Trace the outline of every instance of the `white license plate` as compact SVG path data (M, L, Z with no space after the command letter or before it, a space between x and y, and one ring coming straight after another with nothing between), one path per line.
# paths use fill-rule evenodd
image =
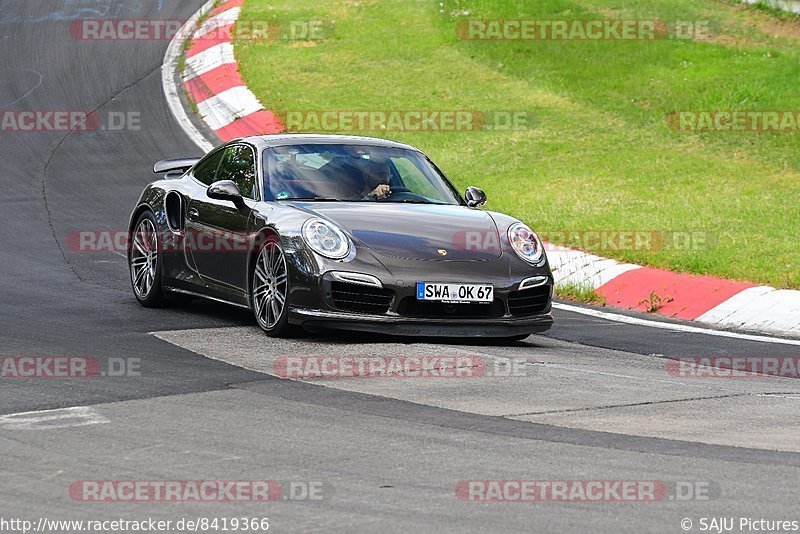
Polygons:
M417 282L417 300L449 302L450 303L466 303L470 302L489 303L493 302L493 286L490 284L457 284Z

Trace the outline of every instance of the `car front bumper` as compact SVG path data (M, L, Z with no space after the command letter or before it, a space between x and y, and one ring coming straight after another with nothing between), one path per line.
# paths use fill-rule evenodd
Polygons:
M370 250L361 248L353 261L329 261L296 247L297 253L288 254L290 270L289 321L310 330L335 329L378 332L400 335L434 337L514 337L548 330L554 321L551 314L554 280L546 260L541 266L531 266L512 254L504 254L494 261L433 261L407 260L376 255ZM487 304L444 304L416 300L416 282L480 284L491 284L494 288L494 302ZM345 283L339 274L372 279L372 287L366 279L358 283ZM522 292L532 290L522 285L533 279L537 280L531 299L526 301Z
M378 332L400 335L435 337L514 337L526 334L545 332L552 326L551 306L553 293L553 277L547 270L532 277L510 279L498 277L490 281L495 287L494 300L491 304L449 304L416 300L416 284L379 282L374 288L364 284L353 284L340 282L329 272L319 278L319 287L311 291L296 290L290 299L289 321L301 325L308 330L337 329ZM527 305L532 301L520 302L519 295L532 294L534 306ZM536 285L526 288L522 285L532 279L536 279Z
M455 318L451 319L408 317L393 315L374 315L323 310L299 309L295 308L290 310L290 319L293 323L302 324L305 329L312 331L331 329L350 330L390 334L401 336L446 337L512 337L527 334L545 332L551 328L553 321L550 312L522 318L470 319L464 318Z

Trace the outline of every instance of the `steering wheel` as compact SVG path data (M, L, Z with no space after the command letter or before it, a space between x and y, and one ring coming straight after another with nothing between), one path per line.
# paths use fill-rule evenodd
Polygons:
M407 188L399 187L397 188L392 188L390 194L386 197L378 200L381 201L403 201L407 200L416 201L427 201L426 197L410 191Z

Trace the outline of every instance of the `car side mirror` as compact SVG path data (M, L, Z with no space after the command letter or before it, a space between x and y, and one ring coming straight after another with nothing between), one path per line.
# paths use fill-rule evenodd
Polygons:
M469 207L479 207L485 205L487 201L487 197L484 191L479 188L471 186L466 189L465 198Z
M221 180L210 185L207 190L207 197L218 200L231 201L238 207L244 206L244 202L240 191L237 185L232 180Z

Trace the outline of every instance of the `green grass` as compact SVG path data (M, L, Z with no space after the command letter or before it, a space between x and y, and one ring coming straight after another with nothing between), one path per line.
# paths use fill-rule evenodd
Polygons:
M578 284L569 282L556 286L556 296L563 299L588 303L602 306L606 306L606 299L601 295L595 291L593 287L585 284Z
M407 0L246 0L242 19L325 20L334 25L333 37L317 42L274 40L237 42L236 51L244 79L265 105L278 112L317 110L524 110L535 114L535 127L521 131L407 132L353 132L410 142L427 153L461 189L474 184L487 191L490 209L507 212L542 230L705 232L706 246L632 251L595 251L605 256L675 270L800 288L800 249L796 242L800 225L800 133L684 133L670 130L664 117L675 110L800 110L800 23L729 2L713 0L518 0L431 1ZM454 27L463 18L610 19L709 20L711 40L613 41L595 42L467 41L458 38Z

